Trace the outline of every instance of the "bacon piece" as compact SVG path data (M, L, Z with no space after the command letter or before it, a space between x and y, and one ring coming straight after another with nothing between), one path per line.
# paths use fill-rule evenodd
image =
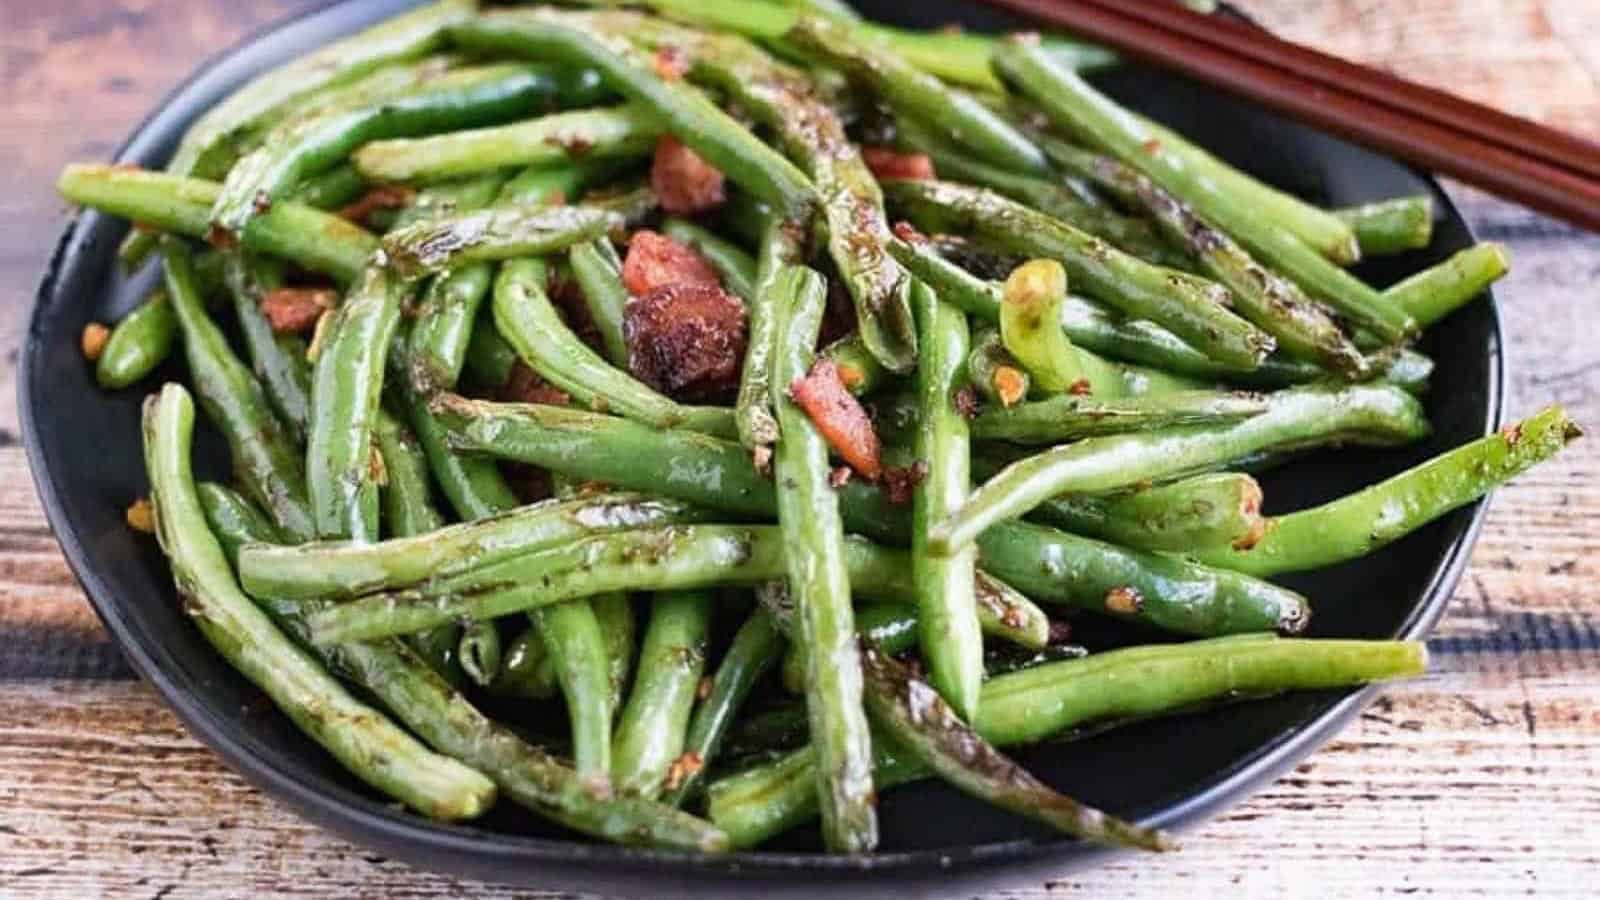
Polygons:
M653 387L672 396L700 398L717 395L736 385L747 341L744 307L715 284L680 282L659 287L630 299L624 313L624 337L628 347L630 372Z
M670 135L659 138L655 151L651 171L651 186L667 214L686 215L701 213L720 206L726 200L724 173L705 160L693 150Z
M333 290L321 288L280 288L266 294L260 302L260 308L275 334L302 334L312 330L323 313L333 308L337 303L337 294Z
M622 280L629 293L637 297L667 286L686 285L720 287L720 282L714 269L692 249L654 231L642 230L631 236L622 273Z
M837 364L830 359L818 359L805 377L796 380L789 385L789 395L814 423L825 440L852 468L869 480L877 480L882 473L881 443L865 410L856 398L849 393L840 377Z
M863 161L877 178L889 180L930 180L936 177L934 165L929 156L919 153L902 153L888 147L878 146L864 146L861 150Z
M912 502L914 489L924 481L929 473L929 466L927 462L919 459L907 466L893 466L885 468L883 475L884 488L888 501L893 505L905 505Z

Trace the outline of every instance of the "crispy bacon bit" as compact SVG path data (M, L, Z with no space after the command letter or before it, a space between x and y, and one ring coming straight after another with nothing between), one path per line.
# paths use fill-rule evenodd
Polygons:
M1123 615L1133 615L1141 610L1144 602L1142 595L1134 588L1127 586L1121 586L1113 588L1107 592L1104 600L1105 608L1111 613Z
M981 403L976 390L970 385L965 385L956 392L954 399L954 403L959 414L969 421L977 417L981 409Z
M102 355L111 335L111 330L104 324L97 322L90 322L83 329L80 340L81 350L85 358L92 362L98 360Z
M394 185L381 185L372 188L362 197L338 211L339 217L358 224L365 223L369 216L376 211L402 209L412 205L416 197L416 191L409 187Z
M656 75L664 80L671 81L681 80L687 72L690 66L690 61L686 53L676 46L666 45L659 48L654 56L653 67Z
M1092 390L1091 382L1086 378L1080 378L1071 384L1068 389L1068 394L1081 396L1090 394Z
M672 286L699 286L720 287L720 282L714 269L692 249L654 231L644 230L634 234L630 240L622 274L623 283L632 296L642 296L660 288Z
M1022 372L1011 366L1003 365L996 368L993 375L993 386L1003 406L1007 408L1015 405L1024 398L1026 391L1026 380Z
M828 480L830 487L837 489L844 487L851 479L853 470L847 466L842 466L831 469Z
M790 396L816 425L824 439L854 469L869 480L877 480L882 473L881 443L865 410L856 398L849 393L839 375L837 363L828 359L818 359L806 376L791 383L788 389Z
M677 397L712 397L736 385L746 345L746 323L744 307L715 284L681 282L658 287L628 301L624 314L624 331L630 371L652 387Z
M700 754L693 751L687 751L675 760L670 766L665 779L664 786L666 790L673 791L680 787L686 779L696 774L704 768L704 759Z
M877 178L891 180L930 180L936 177L933 161L926 154L914 153L901 153L889 147L879 146L864 146L861 151L863 160Z
M156 529L155 513L152 505L148 499L141 497L128 507L125 513L125 520L131 528L144 533L154 533Z
M260 303L260 308L275 334L300 334L310 331L324 312L333 308L337 303L337 294L333 290L317 288L281 288L265 294Z
M911 502L913 491L928 476L929 466L925 460L917 460L907 466L894 466L886 467L883 473L883 483L888 501L894 505L904 505Z
M725 177L722 171L709 163L693 150L670 135L664 135L657 143L651 170L651 187L659 198L663 209L670 214L679 215L697 214L720 206L725 200Z
M552 385L536 372L525 364L519 361L514 366L504 385L498 391L499 399L508 402L527 403L560 406L570 406L571 399L569 395Z
M909 244L924 244L929 243L930 239L919 231L909 222L902 220L894 223L892 230L896 237Z

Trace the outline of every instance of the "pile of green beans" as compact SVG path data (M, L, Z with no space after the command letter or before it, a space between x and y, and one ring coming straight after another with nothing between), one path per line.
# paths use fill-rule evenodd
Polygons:
M1430 434L1423 396L1434 364L1410 343L1508 271L1504 248L1484 243L1381 291L1346 270L1362 257L1418 250L1432 241L1432 198L1407 196L1329 211L1274 189L1100 94L1077 74L1116 57L1065 38L912 33L863 21L842 1L653 0L481 9L472 0L439 0L260 76L199 120L164 171L68 165L57 186L66 200L138 223L122 254L131 267L158 250L163 286L84 348L104 389L137 386L181 348L189 384L165 383L145 402L144 447L157 535L196 628L310 738L365 784L430 819L472 820L502 799L600 841L714 853L752 847L816 817L829 852L868 854L879 845L878 800L892 786L934 775L972 797L1084 841L1166 851L1169 836L1085 806L1028 773L1000 749L1237 698L1346 687L1423 673L1427 655L1416 642L1300 639L1316 601L1269 579L1374 554L1551 457L1582 432L1557 406L1322 507L1280 513L1252 473L1295 452L1347 445L1401 447ZM665 317L694 336L671 353L734 347L737 380L673 394L634 360L667 345L637 311L720 290L737 327L690 303ZM1105 615L1169 633L1170 642L1089 651L1063 642L1069 617ZM231 485L198 482L190 464L197 404L227 443ZM641 228L657 232L650 252L624 248ZM527 714L494 722L479 705Z

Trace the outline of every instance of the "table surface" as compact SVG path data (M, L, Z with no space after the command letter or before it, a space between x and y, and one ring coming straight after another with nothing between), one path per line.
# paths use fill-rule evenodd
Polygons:
M191 737L119 658L65 565L39 507L18 440L13 379L33 288L67 212L49 189L62 162L106 159L146 112L202 58L268 21L317 5L318 0L2 0L0 15L0 203L0 648L0 896L75 898L106 895L160 898L269 896L541 896L417 871L323 833L252 789ZM1380 893L1593 895L1600 859L1600 608L1600 440L1589 439L1498 494L1470 567L1432 641L1436 663L1428 677L1389 690L1335 741L1250 800L1185 835L1185 852L1157 859L1129 857L1004 896L1038 898L1082 889L1097 896L1256 895L1368 896ZM1593 0L1238 0L1238 4L1281 34L1563 127L1600 137L1600 4ZM1509 244L1516 264L1499 291L1506 330L1512 416L1558 400L1589 426L1600 427L1600 239L1471 190L1450 186L1480 236Z

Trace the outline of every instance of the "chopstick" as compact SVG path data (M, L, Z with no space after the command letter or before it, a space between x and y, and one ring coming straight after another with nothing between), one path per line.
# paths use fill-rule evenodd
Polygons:
M1600 230L1600 145L1281 40L1250 26L1213 19L1170 4L1125 0L985 0L990 3L1107 44L1123 52L1230 91L1354 141L1486 189L1587 228Z

